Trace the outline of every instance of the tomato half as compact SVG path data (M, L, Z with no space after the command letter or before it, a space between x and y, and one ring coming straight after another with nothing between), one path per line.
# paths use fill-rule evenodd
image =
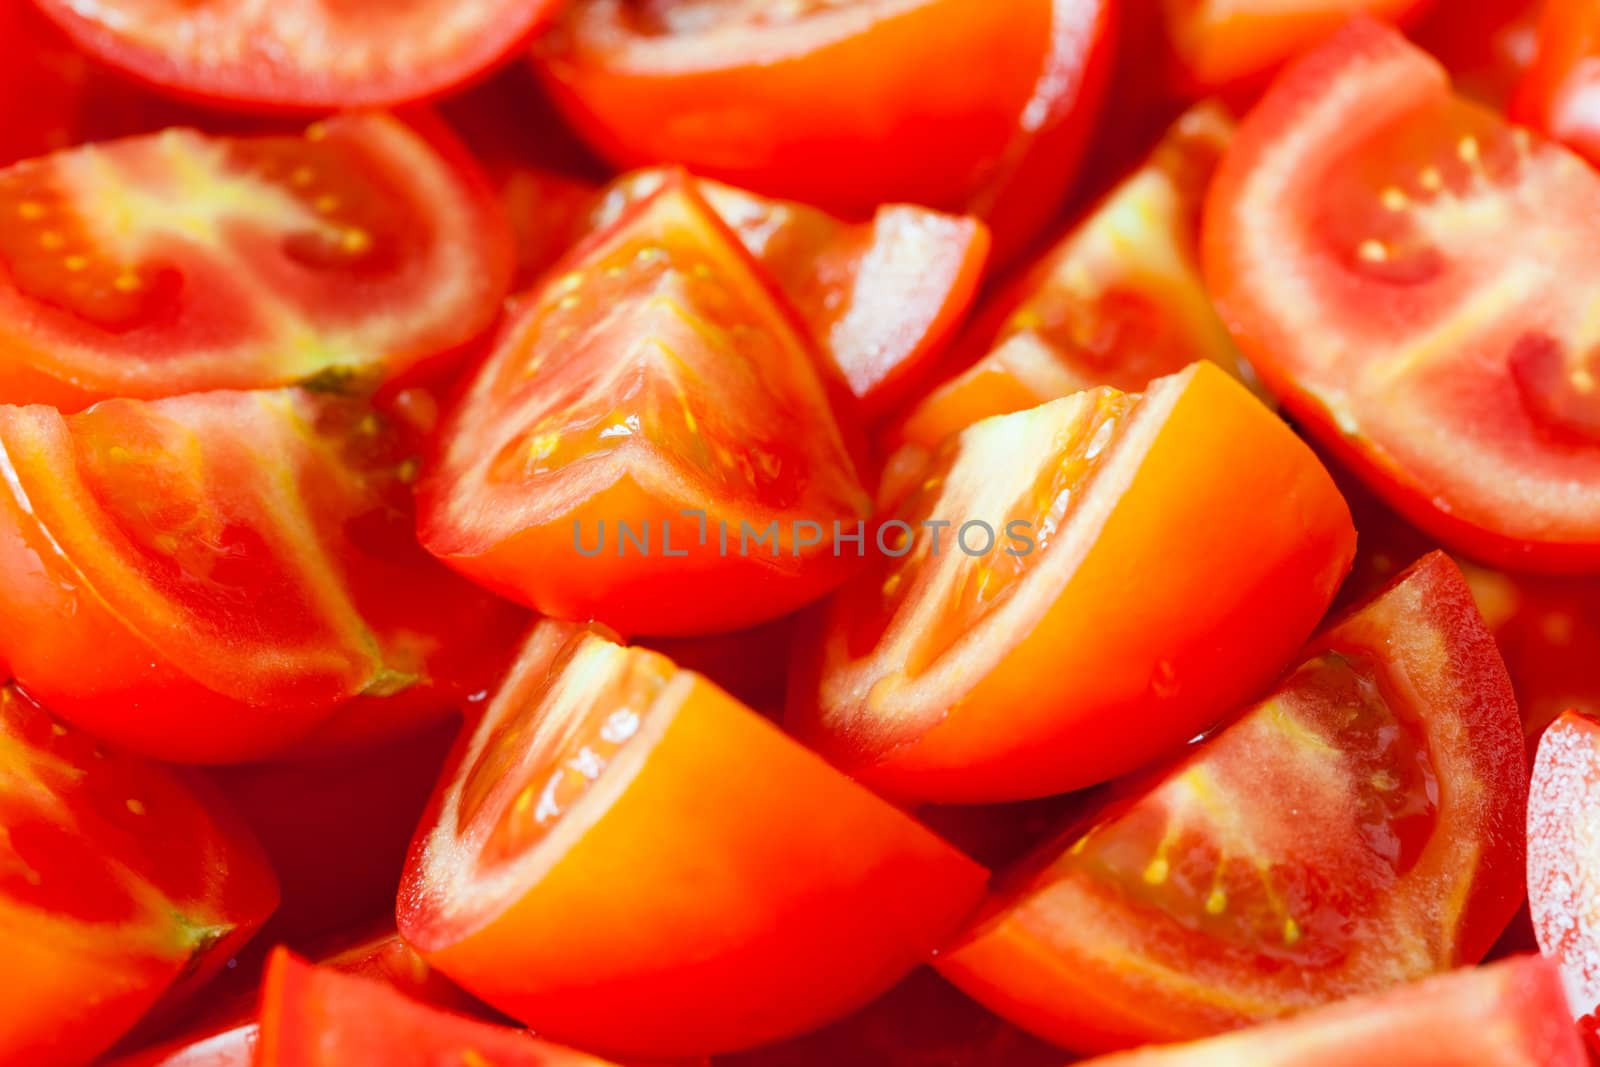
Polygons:
M10 686L0 688L0 945L0 1001L0 1063L66 1065L88 1063L161 1002L172 1003L208 978L271 914L279 898L272 870L248 832L205 785L132 755L103 747L92 738L65 726Z
M1429 6L1430 0L1161 0L1169 43L1176 59L1178 84L1197 95L1227 89L1248 88L1249 84L1330 36L1352 17L1364 15L1396 22L1411 21Z
M256 1067L342 1067L354 1063L380 1063L394 1067L440 1067L446 1063L470 1067L607 1067L606 1061L539 1040L526 1031L497 1026L423 1006L385 984L309 964L280 947L269 962L262 989Z
M1359 1063L1404 1064L1431 1067L1584 1067L1589 1062L1565 1017L1560 979L1553 965L1537 956L1525 956L1492 965L1438 976L1376 996L1358 998L1292 1019L1186 1045L1137 1051L1094 1060L1093 1067L1341 1067Z
M1586 715L1569 711L1554 722L1540 740L1534 767L1528 810L1528 893L1534 928L1541 951L1562 966L1569 1002L1591 1046L1600 1053L1600 723Z
M258 388L304 381L373 386L450 356L489 326L510 281L512 250L490 190L462 152L435 123L427 137L389 115L356 113L314 125L303 137L211 137L182 128L69 150L0 170L0 372L0 399L75 408L106 396L156 397L217 388Z
M981 221L902 204L878 206L870 223L850 224L803 204L771 199L702 178L695 188L768 273L803 320L834 376L843 381L868 417L880 415L900 399L964 317L982 279L990 243L988 229ZM614 224L628 207L670 181L672 171L656 168L625 175L606 188L592 216L595 229Z
M1482 958L1520 903L1527 765L1511 685L1460 572L1442 553L1434 553L1379 595L1316 637L1273 694L1167 767L1135 782L1019 865L971 932L938 962L942 973L996 1012L1065 1047L1093 1051L1198 1037L1404 982Z
M1286 72L1240 129L1211 190L1204 232L1206 273L1225 319L1251 362L1305 428L1411 520L1448 546L1497 565L1546 570L1600 570L1600 422L1593 396L1596 351L1584 278L1592 271L1591 207L1600 203L1600 176L1572 155L1451 94L1441 67L1390 29L1361 21Z
M625 648L584 627L542 622L443 782L414 844L399 902L399 930L434 966L489 1003L556 1039L615 1053L657 1058L739 1049L809 1029L858 1007L902 978L965 919L981 895L987 873L914 821L844 777L708 681L645 649Z
M460 5L446 0L378 5L299 0L263 5L234 0L195 3L184 0L121 0L85 5L66 0L37 0L39 7L92 56L166 91L217 103L276 111L314 111L394 105L436 96L464 83L509 55L557 10L559 0L504 0Z
M959 344L966 354L989 353L926 396L907 417L897 438L926 450L980 418L1017 411L1096 385L1137 392L1155 378L1180 371L1195 360L1209 359L1245 378L1251 375L1214 309L1200 276L1198 245L1201 205L1212 174L1232 134L1233 121L1219 104L1198 105L1179 119L1144 162L1033 266L988 304Z
M409 483L418 467L410 441L389 422L349 401L292 390L255 393L207 393L156 401L111 400L69 417L45 407L0 407L0 653L21 685L74 724L139 751L183 762L225 762L269 755L308 735L341 709L365 708L359 734L383 736L382 710L389 709L388 731L414 729L493 680L525 624L526 615L440 567L415 543Z
M595 147L622 168L670 162L763 194L810 203L849 217L866 217L882 203L907 202L980 215L991 223L1005 255L1020 249L1060 207L1095 119L1110 65L1112 5L1103 0L872 0L779 5L757 2L579 0L536 47L536 60L558 103Z
M441 452L419 485L420 533L426 548L462 572L555 618L601 620L627 633L704 633L734 629L785 614L839 584L859 554L837 543L835 529L855 531L869 511L805 337L767 288L745 250L686 181L678 178L571 256L560 271L515 312L444 430Z
M1548 133L1595 163L1600 163L1600 8L1588 0L1546 0L1539 21L1535 59L1514 98L1512 116Z
M1114 777L1174 750L1269 683L1318 622L1349 566L1355 544L1348 511L1324 468L1284 424L1221 369L1202 362L1155 383L1143 397L1101 388L973 425L941 447L898 513L878 559L819 611L793 677L788 724L849 773L897 796L960 802L1013 800L1062 792Z

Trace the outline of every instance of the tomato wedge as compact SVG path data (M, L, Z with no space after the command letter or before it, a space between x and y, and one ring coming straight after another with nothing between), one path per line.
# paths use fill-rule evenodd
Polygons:
M622 168L668 162L763 194L809 203L849 217L867 217L882 203L905 202L979 215L991 223L1004 256L1019 250L1053 217L1064 199L1097 114L1110 67L1112 6L1105 0L868 0L778 5L757 1L662 0L641 6L618 0L578 0L535 49L536 61L558 104L597 149Z
M407 436L359 404L295 389L257 393L207 393L156 401L111 400L69 417L42 406L0 408L0 654L23 687L74 724L138 751L181 762L224 762L268 756L300 740L341 710L366 705L368 737L385 729L375 718L382 700L393 713L388 730L414 729L492 681L525 624L526 614L460 579L427 556L415 542L409 483L418 465Z
M1600 724L1586 715L1569 711L1554 722L1539 741L1528 808L1528 897L1540 951L1561 965L1570 1004L1591 1047L1600 1053L1600 818Z
M1200 276L1198 245L1200 209L1209 180L1232 134L1233 120L1222 106L1207 102L1182 115L1144 162L1035 264L989 304L959 343L963 353L988 353L925 397L905 418L897 439L926 450L979 419L1023 409L1097 385L1138 392L1155 378L1177 372L1196 360L1210 359L1249 381L1252 375L1214 309Z
M262 991L256 1067L342 1067L354 1063L380 1063L394 1067L440 1067L446 1063L473 1067L606 1067L607 1061L542 1041L523 1031L497 1026L423 1006L382 983L345 974L335 969L313 966L279 947L269 962Z
M1548 133L1595 163L1600 163L1600 9L1587 0L1547 0L1541 9L1534 62L1517 91L1512 110L1513 117Z
M420 538L433 554L486 585L558 618L600 620L627 633L704 633L730 630L786 614L839 584L859 555L834 539L859 529L871 507L832 416L807 340L764 284L746 251L681 177L575 253L551 281L517 309L443 431L443 447L419 486Z
M0 362L0 396L10 403L47 403L67 410L109 396L155 397L219 388L258 388L314 380L326 385L374 385L435 364L488 328L510 281L513 251L490 191L465 154L432 122L428 136L386 114L353 114L317 123L302 137L212 137L182 128L69 150L0 170Z
M1206 273L1226 320L1256 369L1309 433L1354 470L1406 517L1453 549L1512 569L1600 570L1600 423L1593 397L1596 347L1588 288L1600 177L1576 157L1451 94L1442 68L1390 29L1360 21L1286 72L1242 126L1210 192L1204 234Z
M943 445L897 514L899 541L879 535L883 554L819 611L793 677L788 724L847 772L896 796L955 802L989 802L1049 795L1106 780L1171 752L1266 685L1315 627L1350 565L1355 543L1348 511L1323 466L1283 423L1217 366L1202 363L1155 383L1143 397L1101 388L974 425Z
M1589 1062L1565 1018L1560 978L1552 964L1537 956L1522 956L1489 966L1438 976L1376 996L1364 997L1311 1012L1302 1017L1182 1046L1135 1051L1092 1061L1093 1067L1340 1067L1362 1063L1423 1067L1583 1067Z
M645 649L627 648L580 626L544 621L442 782L415 842L399 900L399 930L436 967L484 1000L556 1039L627 1056L665 1058L744 1048L808 1029L858 1007L902 978L966 918L982 894L986 872L899 811L844 777L708 681Z
M869 418L881 415L899 400L962 320L978 291L989 249L989 232L981 221L902 204L878 206L870 223L849 224L807 205L767 198L703 178L694 184L698 192L765 269L801 317L835 377L843 381ZM628 206L652 194L671 179L672 171L657 167L622 176L604 190L592 217L595 230L614 224Z
M0 966L0 1061L13 1064L83 1064L114 1042L160 1001L172 1003L204 981L260 927L278 902L276 881L256 842L204 784L132 755L103 747L90 737L65 726L10 686L0 688L0 941L5 947Z
M116 0L88 5L66 0L35 0L41 8L89 54L163 90L211 102L274 111L313 111L393 105L437 96L477 76L507 56L554 14L560 0L496 0L467 4L438 0L376 5L296 0L265 5L236 0Z
M1527 765L1511 685L1460 571L1437 552L1313 640L1274 692L1212 738L1120 792L1019 865L977 926L938 963L942 973L999 1014L1064 1047L1087 1051L1194 1038L1387 987L1482 958L1520 903Z

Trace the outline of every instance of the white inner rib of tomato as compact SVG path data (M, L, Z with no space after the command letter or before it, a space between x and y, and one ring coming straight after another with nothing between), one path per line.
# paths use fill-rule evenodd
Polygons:
M1143 398L1102 389L1078 394L1027 411L982 421L965 431L934 462L928 483L898 510L905 521L948 521L938 557L932 554L932 531L920 531L912 552L901 561L887 560L852 582L837 599L832 612L844 623L832 629L825 653L822 703L835 717L832 732L874 738L873 747L883 752L914 740L934 724L1031 632L1061 593L1131 479L1193 372L1157 381ZM988 522L1000 537L992 555L967 556L954 540L961 524L970 520ZM1036 549L1025 556L1005 556L1005 526L1013 520L1031 520ZM985 542L981 531L973 531L974 548Z
M621 646L588 630L561 624L543 625L478 725L426 840L421 900L411 902L428 915L426 949L446 944L482 926L515 901L599 818L638 772L692 680L658 652Z

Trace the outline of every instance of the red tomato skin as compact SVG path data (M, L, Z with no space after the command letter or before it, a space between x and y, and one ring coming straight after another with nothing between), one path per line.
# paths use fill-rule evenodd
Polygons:
M1600 164L1600 8L1588 0L1546 0L1538 26L1538 43L1534 61L1511 103L1511 117L1545 132L1583 155L1592 163Z

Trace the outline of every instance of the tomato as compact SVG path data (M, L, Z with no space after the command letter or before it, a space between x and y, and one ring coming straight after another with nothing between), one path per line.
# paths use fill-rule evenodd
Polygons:
M1504 110L1532 63L1536 53L1539 16L1545 0L1458 0L1433 4L1412 37L1449 69L1458 91L1493 108Z
M892 990L847 1018L789 1041L750 1051L714 1057L713 1067L964 1067L1060 1067L1064 1054L994 1016L949 985L928 968L920 968Z
M975 424L942 446L896 515L898 536L880 537L884 553L819 611L802 646L789 706L788 725L847 772L896 796L948 802L990 802L1048 795L1106 780L1172 751L1269 682L1320 619L1349 566L1355 545L1348 512L1325 469L1283 423L1219 368L1203 362L1154 383L1143 397L1102 388Z
M1539 741L1528 808L1528 896L1540 951L1561 965L1571 1006L1589 1043L1600 1053L1600 818L1600 723L1578 712L1568 712L1554 722Z
M1178 83L1196 95L1227 89L1244 89L1300 53L1314 47L1354 16L1365 15L1397 22L1412 20L1427 8L1431 0L1162 0L1168 41L1176 60Z
M925 397L906 418L898 438L926 450L979 419L1020 410L1100 384L1132 392L1199 359L1210 359L1246 378L1250 373L1215 311L1201 279L1197 248L1201 202L1212 173L1232 134L1233 122L1221 105L1203 104L1182 115L1145 161L1035 264L990 303L961 340L963 351L988 354Z
M269 917L279 898L272 870L248 832L202 783L129 754L107 748L61 723L11 687L0 688L0 942L6 947L0 962L0 1063L71 1065L91 1061L160 1002L173 1003L208 978Z
M835 377L843 380L868 417L880 415L898 401L961 321L978 290L989 248L988 228L975 218L951 216L910 205L880 205L870 223L852 225L802 204L769 199L710 180L698 180L696 190L765 269L802 318ZM623 176L606 188L594 213L594 229L614 224L627 207L657 190L672 178L670 169L650 169Z
M328 385L371 385L428 367L469 343L491 323L510 280L511 251L503 222L481 177L439 126L427 136L387 115L340 116L312 127L304 137L212 137L181 129L70 150L0 170L0 374L0 398L74 409L107 396L155 397L217 388L256 388L313 380Z
M1512 116L1548 133L1594 162L1600 164L1600 10L1589 0L1546 0L1538 26L1535 59L1513 102Z
M69 41L26 0L0 0L0 31L4 60L0 65L0 165L66 147L75 141L79 117L78 107L91 76L88 62L74 51Z
M45 407L0 407L0 653L22 687L78 726L138 751L183 762L227 762L271 755L326 725L338 711L362 720L339 727L352 736L402 732L439 715L494 678L524 624L525 614L465 582L431 560L414 541L409 482L418 466L406 435L359 404L294 389L259 393L206 393L157 401L111 400L69 417Z
M305 935L344 928L387 911L392 905L409 843L460 725L453 721L440 724L416 736L358 753L215 769L210 776L262 843L280 880L282 902L269 930L274 937L298 943Z
M1448 546L1497 566L1560 571L1600 570L1600 427L1589 392L1595 368L1584 277L1592 258L1588 205L1600 201L1600 176L1569 154L1452 95L1440 66L1389 29L1362 21L1287 71L1242 126L1211 190L1204 231L1205 270L1225 319L1256 369L1304 428L1409 519Z
M438 0L397 5L332 4L318 0L301 0L264 6L241 2L195 4L184 0L122 0L86 5L67 0L37 0L40 8L89 54L163 90L215 103L274 111L315 111L393 105L436 96L468 81L509 55L554 13L559 0L496 0L486 3L459 4Z
M435 1067L444 1063L509 1067L605 1067L605 1061L541 1041L524 1031L497 1026L423 1006L382 983L309 964L280 948L269 962L262 992L256 1067L341 1067L349 1063L379 1062L396 1067Z
M679 178L569 257L562 270L515 311L443 431L443 447L419 485L420 535L426 548L465 574L550 616L601 620L627 633L681 634L726 631L780 616L837 586L858 556L837 543L837 530L857 530L869 510L804 337L767 289L748 255L686 181Z
M810 203L849 217L866 217L882 203L907 202L982 216L993 225L1003 257L1015 252L1051 219L1062 203L1097 114L1110 64L1112 5L1103 0L872 0L774 5L755 1L661 0L640 6L618 0L578 0L534 50L542 75L570 119L597 149L622 168L669 162L766 195Z
M959 927L981 895L987 873L912 820L841 775L715 686L655 652L623 647L584 627L546 621L535 629L520 659L443 781L413 846L397 909L400 931L435 967L494 1006L558 1040L620 1054L658 1058L740 1049L799 1032L844 1014L889 988Z
M946 977L1001 1015L1067 1048L1094 1051L1202 1036L1386 987L1481 958L1520 904L1526 764L1510 682L1458 568L1437 552L1314 639L1271 695L1166 767L1132 783L1015 868L979 923L937 964Z
M1302 1017L1186 1045L1136 1051L1092 1061L1094 1067L1210 1067L1221 1063L1243 1067L1340 1067L1362 1063L1403 1064L1431 1067L1584 1067L1588 1062L1564 1015L1561 983L1553 965L1537 956L1526 956L1489 966L1438 976L1376 996L1364 997L1311 1012Z

